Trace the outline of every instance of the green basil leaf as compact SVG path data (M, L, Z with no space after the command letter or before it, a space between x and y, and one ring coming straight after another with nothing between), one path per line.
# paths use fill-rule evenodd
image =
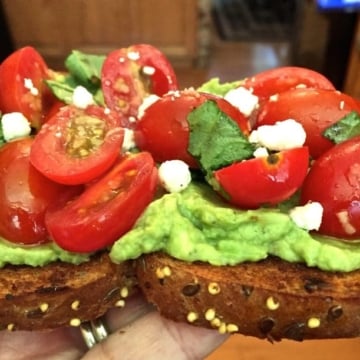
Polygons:
M100 87L101 83L101 71L103 63L106 57L105 55L100 55L88 54L81 52L77 50L73 50L70 55L66 58L65 62L65 66L71 75L82 85L88 88Z
M208 100L191 112L188 116L188 121L190 130L188 151L198 160L203 170L209 175L211 172L229 165L235 162L251 158L255 149L254 145L250 143L235 121L226 114L220 110L215 101Z
M242 82L243 81L239 81L220 83L219 78L213 78L201 85L196 91L203 92L214 94L220 96L224 96L227 92L240 86Z
M353 137L360 135L360 116L358 112L352 111L334 124L327 128L323 133L324 136L336 144L340 143Z

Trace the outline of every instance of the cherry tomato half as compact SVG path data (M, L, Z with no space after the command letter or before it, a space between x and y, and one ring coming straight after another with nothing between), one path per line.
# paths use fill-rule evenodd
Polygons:
M267 124L273 124L279 121L289 119L294 119L302 124L306 133L306 140L305 144L309 147L310 154L313 158L317 158L328 149L335 145L322 135L325 129L352 111L359 111L360 109L356 101L350 96L338 91L318 89L308 89L294 89L281 93L274 99L267 100L260 106L255 127Z
M21 112L30 122L33 127L38 129L42 123L43 108L50 95L49 90L44 81L48 76L48 68L45 62L39 53L33 48L29 46L20 49L14 52L3 61L0 66L0 87L2 90L0 93L0 109L2 113L17 112Z
M220 194L224 195L229 202L239 207L249 209L254 209L264 205L275 205L287 199L299 189L307 173L309 162L309 153L307 147L300 147L272 154L267 157L260 157L236 163L221 169L214 172L214 176L220 185L221 189Z
M101 79L105 102L110 109L114 109L130 117L136 117L138 113L138 107L146 96L150 94L155 94L161 96L171 90L176 90L178 85L175 73L170 63L164 54L156 48L147 44L137 44L130 47L112 51L106 58L103 65ZM128 126L131 127L131 121Z
M30 149L33 141L30 137L7 143L0 150L0 236L12 242L24 244L36 244L48 241L48 233L45 224L45 213L49 205L57 201L61 198L67 200L71 198L82 190L82 187L70 187L53 182L45 177L32 166L29 161Z
M58 207L48 211L46 218L46 224L52 238L59 246L67 250L77 252L92 252L110 245L130 229L143 211L153 198L157 183L157 172L154 161L149 153L142 152L125 157L100 179L91 185L75 200L62 207Z
M245 116L236 108L228 102L222 98L214 95L189 90L185 90L171 94L167 94L151 105L146 109L144 115L138 120L135 130L135 142L140 149L151 152L157 162L161 162L173 159L177 159L185 161L190 167L197 168L198 166L197 161L188 153L189 133L189 125L187 121L187 117L191 111L204 102L209 99L214 99L221 110L234 120L245 134L249 133L249 123Z
M107 112L101 107L94 105L89 106L85 109L80 109L69 105L60 109L41 129L35 138L30 155L30 162L43 174L54 181L65 184L82 184L92 180L106 172L114 163L118 157L124 137L124 130L119 125L119 118L111 112Z
M325 76L318 72L307 68L292 66L286 66L277 68L269 69L259 73L254 76L246 78L242 86L250 90L251 89L253 93L261 98L268 98L272 95L277 94L296 87L317 88L329 90L335 90L334 86Z
M311 201L316 201L321 203L324 209L322 221L319 231L322 234L333 236L346 239L360 238L360 137L355 137L339 144L330 149L315 161L303 185L301 197L301 202L304 204Z

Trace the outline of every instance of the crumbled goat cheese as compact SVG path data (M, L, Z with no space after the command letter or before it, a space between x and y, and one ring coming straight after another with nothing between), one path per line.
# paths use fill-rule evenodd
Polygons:
M278 151L290 149L303 146L305 142L306 138L306 133L302 125L296 121L292 119L288 119L286 120L277 122L273 125L263 125L252 131L249 136L249 141L260 145L269 149Z
M124 138L122 146L122 151L125 152L126 152L136 147L134 136L134 131L130 129L126 128L124 128Z
M352 235L353 234L356 232L356 228L351 224L349 214L347 210L344 210L337 213L336 212L336 217L337 217L340 223L346 234Z
M179 192L183 190L190 184L191 180L191 174L188 165L184 162L180 160L170 160L164 162L160 164L158 171L159 180L162 185L168 192L172 193Z
M25 78L24 81L24 87L29 90L32 95L37 96L39 95L39 91L34 85L31 79L29 78Z
M135 51L131 51L127 53L128 60L129 59L135 61L139 60L140 58L140 53Z
M225 94L224 99L231 103L234 106L239 109L241 113L246 116L250 116L254 109L258 106L259 98L246 88L242 87L238 87L229 91Z
M30 135L31 131L31 127L29 122L23 114L19 112L8 113L3 115L1 119L1 123L3 134L5 141L9 141L18 138L24 137Z
M309 231L312 230L319 230L322 221L323 211L323 206L318 202L310 202L302 206L297 206L290 210L289 214L291 218L299 227Z
M268 150L264 147L260 147L258 148L254 151L253 156L256 158L262 157L266 157L270 155L269 154Z
M150 95L145 97L139 107L138 110L137 118L140 119L144 114L147 108L160 99L160 97L154 94L152 94Z
M145 66L142 68L142 72L146 75L151 76L155 74L156 69L154 67L150 66Z
M72 101L75 106L79 108L84 109L86 108L90 105L94 104L94 101L93 96L85 87L81 86L77 86L74 90L72 97Z

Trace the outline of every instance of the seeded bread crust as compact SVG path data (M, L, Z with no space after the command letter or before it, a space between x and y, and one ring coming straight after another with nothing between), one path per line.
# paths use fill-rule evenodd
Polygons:
M0 329L17 330L36 330L49 329L64 326L78 326L81 322L97 318L105 313L112 306L124 306L126 297L132 292L135 281L135 270L133 262L127 262L117 265L112 263L107 254L103 253L80 265L75 265L59 262L53 263L43 267L15 266L6 266L0 270Z
M217 328L220 332L239 333L278 342L285 338L300 341L307 339L346 338L360 336L360 270L349 273L331 273L297 264L288 263L275 258L270 258L257 263L247 263L231 267L216 267L201 263L189 264L159 253L143 256L137 263L137 275L140 287L149 301L157 306L163 316L179 322L187 322L197 326L212 328Z

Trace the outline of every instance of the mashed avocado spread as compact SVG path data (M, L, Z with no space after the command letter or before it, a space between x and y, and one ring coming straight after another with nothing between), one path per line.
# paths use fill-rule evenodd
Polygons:
M193 183L181 193L167 194L150 204L138 221L135 227L113 245L110 256L114 262L120 262L125 260L138 258L142 254L161 251L175 258L191 262L196 261L203 261L215 265L233 265L246 261L258 261L265 258L269 255L274 255L290 262L304 262L309 266L314 266L327 271L351 271L360 268L360 246L353 243L345 243L321 236L314 236L297 226L286 213L272 209L249 210L245 211L233 208L222 202L214 192L206 186Z
M22 247L0 239L0 268L7 264L18 265L43 266L47 264L58 260L60 261L77 264L88 260L89 256L88 254L77 254L68 252L60 248L54 243L50 243L34 246L26 246Z

